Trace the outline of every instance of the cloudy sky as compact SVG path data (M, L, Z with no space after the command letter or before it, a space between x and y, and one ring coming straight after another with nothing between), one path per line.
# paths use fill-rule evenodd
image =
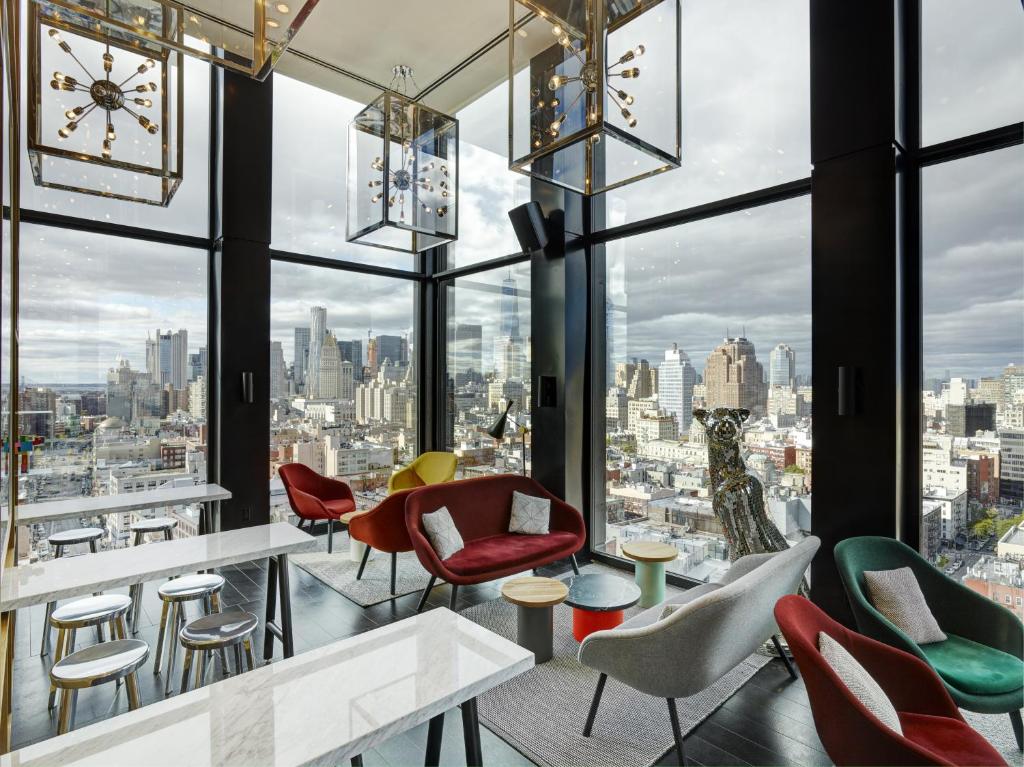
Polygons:
M609 225L629 221L798 178L809 174L808 3L804 0L689 0L683 4L683 167L607 197ZM783 341L797 349L798 373L810 372L810 201L804 198L646 235L607 248L614 356L644 356L655 362L673 341L689 353L698 369L722 335L745 328L764 362L772 345ZM206 341L205 253L39 227L25 227L23 262L22 372L29 382L100 382L119 354L142 367L146 334L160 328L188 328L192 352ZM932 168L925 173L925 357L927 374L989 375L1024 356L1024 229L1022 222L1022 149L1016 148ZM411 269L411 256L345 244L346 127L361 105L279 76L276 89L273 240L277 248ZM924 130L927 141L938 141L1011 122L1024 116L1022 37L1024 17L1019 0L986 0L984 19L970 0L928 0L924 5ZM460 239L451 258L458 265L506 254L517 249L505 212L527 198L527 183L506 169L506 90L501 86L460 112ZM329 326L343 338L411 331L414 313L411 283L276 263L273 272L272 339L283 341L290 361L293 326L308 324L309 306L327 305ZM206 233L207 75L202 65L188 60L184 183L168 210L36 189L27 173L23 185L26 207L197 234ZM497 318L496 286L504 274L461 281L453 296L457 321L485 324L485 340Z

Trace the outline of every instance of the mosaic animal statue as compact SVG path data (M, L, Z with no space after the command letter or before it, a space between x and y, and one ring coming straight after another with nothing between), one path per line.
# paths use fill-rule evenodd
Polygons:
M740 453L741 426L749 417L749 410L741 408L716 408L712 410L698 409L692 413L705 430L708 440L709 476L713 497L713 510L723 528L729 548L730 562L746 555L785 550L790 546L766 512L763 485L756 476L748 472ZM806 594L806 584L802 584L800 591Z

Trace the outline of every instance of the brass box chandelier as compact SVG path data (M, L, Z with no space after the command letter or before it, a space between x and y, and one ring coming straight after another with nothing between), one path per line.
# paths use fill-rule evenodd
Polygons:
M389 89L355 117L349 128L347 195L347 241L406 252L416 253L458 239L458 123L456 119L418 103L407 95ZM401 66L395 68L395 79L411 77L411 70Z
M53 2L30 3L28 37L28 157L34 181L39 186L167 207L182 180L183 123L182 54L155 46L145 47L116 35L85 29Z
M267 77L319 0L198 0L185 4L170 0L35 0L64 11L69 21L99 33L114 35L146 50L157 48L181 52L261 80Z
M509 93L509 168L590 196L679 166L681 158L680 51L679 0L510 0Z

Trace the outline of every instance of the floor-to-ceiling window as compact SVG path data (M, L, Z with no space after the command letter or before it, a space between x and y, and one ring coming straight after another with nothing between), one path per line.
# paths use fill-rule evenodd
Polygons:
M683 160L681 168L610 192L595 200L594 217L613 233L595 232L595 251L604 267L604 321L594 334L603 336L604 360L592 360L593 375L605 383L592 405L596 423L605 423L603 451L592 457L592 541L596 552L620 557L622 544L636 538L663 540L677 547L678 557L668 570L698 581L712 578L728 567L731 553L714 502L707 437L693 410L723 408L748 410L739 440L747 470L761 480L766 517L792 542L810 531L812 475L811 294L810 260L808 3L797 0L766 5L748 0L698 2L682 5ZM678 218L678 225L643 221L666 214ZM741 211L724 199L749 194ZM628 235L613 234L615 227L629 225Z

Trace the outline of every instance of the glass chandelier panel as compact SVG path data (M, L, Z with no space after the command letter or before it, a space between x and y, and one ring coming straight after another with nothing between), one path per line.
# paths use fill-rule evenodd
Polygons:
M111 34L150 50L155 47L184 53L262 80L268 76L319 0L194 0L184 5L174 0L35 0L40 3L58 8L63 12L66 22L100 33Z
M162 206L169 204L182 179L183 120L183 54L155 46L146 47L118 36L81 28L68 22L67 12L51 3L30 3L28 38L28 158L36 185Z
M398 92L388 90L358 114L350 125L348 151L347 241L413 253L456 240L458 233L457 191L458 187L458 120L427 107Z
M509 112L510 168L590 196L679 166L681 158L680 53L679 0L510 0L510 108Z

